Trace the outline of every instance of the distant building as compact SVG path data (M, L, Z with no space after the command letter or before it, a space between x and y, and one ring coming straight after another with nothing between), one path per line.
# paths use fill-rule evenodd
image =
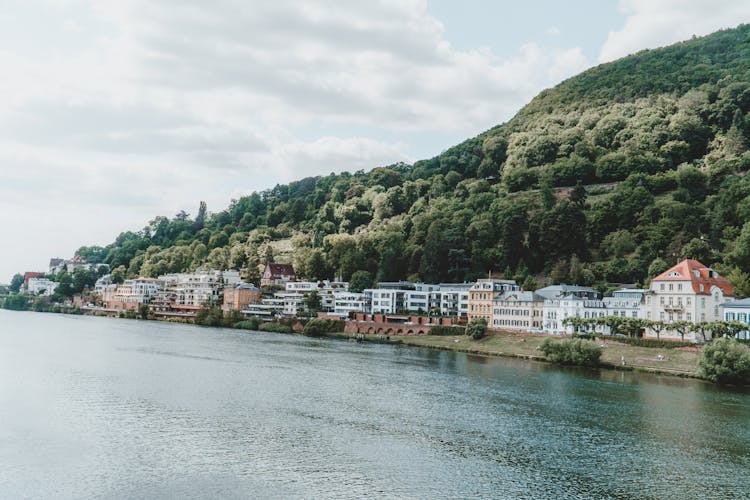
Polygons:
M142 304L149 304L162 293L164 286L164 281L158 279L141 277L139 278L125 280L122 285L108 285L104 287L104 291L102 298L106 308L119 311L132 310L137 310Z
M193 273L177 273L160 276L159 279L164 282L164 291L160 295L155 304L158 309L178 312L193 313L205 306L212 306L221 305L224 296L223 292L226 286L231 286L239 283L239 273L234 270L223 271L219 270L198 270Z
M224 287L223 296L223 302L222 309L224 312L235 311L241 311L247 308L250 304L254 304L260 301L261 294L260 289L251 284L242 283L236 285Z
M23 277L24 279L21 290L25 292L29 290L29 280L33 278L41 278L45 277L46 273L42 272L25 272Z
M364 294L344 291L334 292L333 296L334 301L333 310L328 313L345 319L351 313L363 312L365 309L365 303Z
M288 282L296 280L296 275L293 266L290 264L267 263L261 278L261 286L265 286L278 285L283 286Z
M59 283L50 280L46 278L41 278L36 277L32 278L29 278L27 288L27 293L35 295L40 295L49 296L53 295L56 289L59 285Z
M649 290L639 289L621 289L613 292L612 297L605 297L603 300L607 309L607 316L617 316L627 318L645 318L645 296Z
M737 335L737 338L748 340L750 339L750 298L744 298L746 299L723 303L720 307L722 311L723 321L737 321L749 326L747 329Z
M509 291L498 295L494 298L492 320L489 324L491 328L500 330L541 331L543 326L544 297L534 292L528 291Z
M535 293L545 298L543 309L543 329L545 333L556 334L572 333L572 327L564 324L565 318L576 317L587 319L592 318L602 318L608 315L605 302L601 298L600 294L591 288L582 286L561 284L550 286L537 290Z
M470 321L476 318L484 318L488 325L492 325L494 300L496 296L509 291L518 291L521 289L514 280L480 279L469 288L468 319Z
M712 269L693 259L685 259L658 276L652 279L649 292L645 297L646 319L659 320L669 323L677 321L686 321L696 323L705 321L710 322L722 319L720 306L734 297L734 291L731 283ZM679 333L669 328L660 333L660 338L671 338L677 340L681 338ZM655 337L655 332L647 329L646 336ZM685 338L695 340L694 333L690 332Z

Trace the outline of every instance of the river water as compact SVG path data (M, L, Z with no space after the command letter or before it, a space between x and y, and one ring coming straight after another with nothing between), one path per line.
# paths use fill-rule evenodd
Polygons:
M493 359L448 352L139 321L0 311L0 498L340 498L363 497L392 498L595 498L616 497L663 498L741 498L750 496L750 393L723 389L698 381L629 373L567 369L514 359Z

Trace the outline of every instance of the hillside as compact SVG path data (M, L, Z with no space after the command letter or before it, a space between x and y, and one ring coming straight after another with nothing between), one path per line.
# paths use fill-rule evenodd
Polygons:
M362 269L378 280L417 279L429 282L460 281L501 271L533 287L535 277L603 286L608 282L640 282L683 257L695 257L728 274L742 294L750 293L750 179L743 176L750 165L748 149L748 112L750 108L750 26L742 26L657 50L645 51L589 70L539 94L510 121L466 141L427 161L376 168L371 171L307 178L235 200L226 210L208 214L204 205L193 219L187 214L155 218L141 231L124 233L104 249L83 247L82 255L109 263L119 276L140 274L151 276L204 266L242 268L253 279L255 264L267 258L269 241L272 248L288 247L285 254L307 278L348 277Z

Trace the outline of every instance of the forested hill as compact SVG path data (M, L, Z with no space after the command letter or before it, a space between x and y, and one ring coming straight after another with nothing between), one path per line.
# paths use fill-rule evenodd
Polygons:
M226 210L207 214L204 205L194 218L182 212L173 218L157 217L138 233L123 233L106 249L82 248L84 256L105 260L120 275L153 275L205 267L242 269L253 279L256 265L275 252L277 260L293 260L299 272L309 278L348 277L362 269L378 280L418 279L430 282L461 281L499 271L525 282L528 289L542 278L592 285L617 282L640 282L683 257L695 257L729 275L741 293L750 293L750 180L744 174L750 166L748 125L750 106L750 27L745 25L661 49L646 51L589 70L539 94L510 121L462 143L429 160L377 168L371 171L309 178L234 200Z

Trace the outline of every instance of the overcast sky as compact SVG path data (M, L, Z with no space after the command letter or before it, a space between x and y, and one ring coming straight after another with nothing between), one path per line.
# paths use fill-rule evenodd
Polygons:
M230 199L303 177L427 158L510 117L541 90L598 63L750 21L750 2L727 0L607 0L499 2L492 0L350 0L337 2L310 0L3 0L0 21L0 280L7 283L15 272L46 269L50 257L70 257L80 245L107 245L123 230L139 230L156 215L172 216L182 209L194 215L201 199L215 212L226 207Z

